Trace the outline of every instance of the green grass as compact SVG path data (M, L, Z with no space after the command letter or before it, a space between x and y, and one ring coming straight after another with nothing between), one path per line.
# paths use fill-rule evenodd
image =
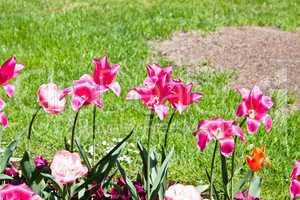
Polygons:
M6 110L9 117L9 128L4 131L4 144L8 143L16 133L27 126L34 110L37 106L35 93L42 83L53 81L63 87L67 87L82 74L92 72L91 58L108 55L112 63L120 63L122 67L118 79L122 87L122 94L119 99L112 94L106 94L104 98L105 108L97 113L97 150L101 156L105 150L102 141L113 144L113 139L123 137L135 126L136 130L132 143L139 139L145 142L148 116L149 111L137 101L127 102L125 98L127 89L141 84L146 75L144 68L152 55L146 41L170 37L171 32L193 30L211 31L224 26L256 25L277 27L286 30L296 30L300 23L300 3L296 0L277 1L273 0L266 1L260 0L253 1L239 0L227 1L193 0L189 1L177 0L142 0L62 1L56 0L42 1L0 0L0 62L13 54L17 55L18 62L25 64L26 68L16 82L17 90L15 97L11 100L5 99L8 103ZM171 130L170 143L174 145L176 153L170 172L170 178L176 181L198 184L206 180L204 169L209 166L212 150L210 145L203 154L198 151L191 133L200 119L222 116L227 119L235 118L234 112L240 97L226 85L231 80L228 74L206 73L192 76L182 68L175 68L175 76L195 83L195 91L201 91L206 95L202 102L189 108L182 116L177 116ZM300 112L289 114L284 110L285 98L282 94L274 94L275 106L271 113L274 120L274 127L271 134L267 135L261 131L256 136L248 138L247 144L264 145L273 163L273 168L264 170L261 174L264 178L262 196L266 199L282 199L288 196L289 173L293 165L293 160L300 158L299 144ZM70 135L74 114L69 107L62 115L54 117L43 113L39 115L34 125L32 147L34 154L42 154L50 158L56 150L63 147L63 137ZM92 107L87 107L81 113L77 133L85 145L91 143L92 121ZM163 138L162 131L166 125L166 121L162 122L156 119L153 134L153 145L161 143ZM136 153L129 153L134 161L129 169L132 175L137 172L139 161ZM246 148L239 144L239 156L246 156ZM156 60L164 65L170 63L164 60ZM25 139L18 152L25 148Z

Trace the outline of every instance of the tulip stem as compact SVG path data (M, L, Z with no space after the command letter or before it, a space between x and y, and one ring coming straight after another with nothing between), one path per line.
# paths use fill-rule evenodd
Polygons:
M231 182L230 191L231 199L232 199L234 194L233 193L233 181L234 171L235 165L234 167L235 154L235 150L237 147L237 135L236 137L235 135L234 140L235 147L232 154L231 163L231 176L230 178ZM244 119L240 122L239 126L241 129L243 125L246 121L246 117L244 117Z
M74 148L74 144L75 132L76 125L80 110L79 109L76 113L74 120L72 129L71 142L71 151L72 153L74 149L72 148Z
M148 151L147 162L147 196L149 200L150 197L150 150L151 136L151 132L152 126L154 115L154 110L151 110L150 118L149 119L148 132L148 136L147 147Z
M93 109L93 166L95 163L95 141L96 127L96 104Z
M218 140L216 140L213 153L211 164L210 179L210 188L209 193L210 199L213 199L213 177L214 179L213 174L214 164L215 162L216 152L218 148Z
M168 139L168 133L172 122L176 112L175 108L168 122L167 128L165 133L164 144L165 149L167 149Z
M34 122L37 115L41 109L40 105L39 107L33 114L29 125L27 138L28 140L27 145L27 149L28 153L30 153L31 143L31 139L32 127Z

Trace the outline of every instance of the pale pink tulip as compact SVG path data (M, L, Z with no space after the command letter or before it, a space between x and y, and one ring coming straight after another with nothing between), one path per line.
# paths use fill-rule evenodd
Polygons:
M202 198L200 194L194 186L188 185L177 184L170 186L166 192L165 193L164 200L202 200Z

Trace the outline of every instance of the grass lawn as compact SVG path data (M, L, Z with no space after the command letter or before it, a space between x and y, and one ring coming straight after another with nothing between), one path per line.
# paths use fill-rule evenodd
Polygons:
M3 90L0 95L8 102L6 109L9 119L9 127L3 132L4 138L3 145L8 143L16 133L27 126L34 111L38 107L35 94L40 84L52 81L63 87L68 86L83 74L92 72L91 58L108 55L112 63L121 63L121 70L117 79L122 86L122 93L120 98L115 97L111 92L104 97L105 108L97 111L97 150L101 156L105 151L104 141L110 146L118 139L125 136L134 126L136 130L132 143L139 139L145 142L149 111L137 101L125 101L127 89L141 84L146 75L145 67L152 56L146 41L167 38L172 32L192 30L211 31L223 26L257 25L278 27L284 30L296 30L300 25L300 2L296 0L279 1L275 0L238 1L182 0L106 0L96 1L46 0L40 1L0 0L0 62L15 53L20 64L25 64L26 68L16 81L17 91L15 97L11 100L5 99ZM170 143L175 147L176 154L170 170L170 179L185 183L199 184L206 180L205 170L209 165L212 149L208 147L204 153L198 152L192 132L200 119L220 117L227 119L235 119L235 109L240 99L239 95L227 86L231 74L202 73L197 75L187 73L184 67L175 67L175 77L195 83L194 91L201 91L206 95L199 104L191 106L182 116L176 115L171 131ZM300 159L300 152L298 148L300 144L300 112L288 113L283 108L287 102L285 96L279 93L273 93L275 105L271 112L274 124L271 134L266 134L262 131L254 136L248 137L247 144L264 145L273 164L272 169L265 168L261 173L264 178L262 196L266 199L283 199L289 196L289 174L293 166L293 160ZM63 137L70 135L74 113L68 104L67 112L55 117L43 113L39 114L34 125L32 147L34 154L42 154L50 158L57 149L63 148ZM85 107L80 115L77 134L87 147L92 138L92 107ZM153 135L153 146L162 143L164 129L168 119L161 123L156 117ZM137 172L140 160L135 152L129 150L124 152L129 155L133 161L128 167L132 175ZM246 146L238 145L238 157L247 155ZM154 60L164 65L170 64L169 60ZM25 139L20 149L25 147Z

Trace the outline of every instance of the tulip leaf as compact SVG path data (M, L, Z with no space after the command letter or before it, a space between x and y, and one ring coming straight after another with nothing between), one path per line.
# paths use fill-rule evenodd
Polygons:
M125 171L122 167L118 161L117 164L117 165L120 172L123 178L124 179L127 186L130 191L130 192L132 196L133 200L139 200L139 196L134 185L131 181L131 180L127 178Z
M227 166L226 157L224 156L220 153L221 162L222 178L224 192L225 198L223 199L230 199L228 193L228 191L227 186L229 181L228 177Z
M0 180L13 180L13 178L12 177L5 174L0 174Z
M8 145L4 152L3 156L1 157L0 164L0 171L3 172L6 167L8 162L9 162L10 159L13 154L14 151L16 150L17 146L18 145L21 138L21 137L25 131L24 129L21 134L17 135L15 139Z
M141 144L142 143L138 141L137 145L139 150L140 155L142 159L143 165L143 169L144 177L148 176L147 175L147 169L148 169L147 167L148 163L147 165L148 152L145 147Z
M28 152L26 150L24 153L20 164L21 164L22 175L26 178L27 182L31 182L32 174L33 174L35 169L32 162Z
M89 171L91 171L91 167L92 168L90 163L86 152L85 151L78 138L77 139L76 137L75 142L79 150L79 152L83 160Z
M173 156L174 152L174 151L173 147L172 149L159 169L156 177L152 186L151 193L150 191L150 196L149 200L154 200L157 195L158 192L163 181L165 176L167 175L167 171L169 164L170 161Z
M49 174L45 173L41 173L42 176L48 180L49 180L58 188L60 193L62 194L63 192L63 186L64 185L60 184L60 182L55 179Z
M258 176L254 176L250 184L249 191L249 195L254 197L256 198L260 198L261 187L262 179Z

